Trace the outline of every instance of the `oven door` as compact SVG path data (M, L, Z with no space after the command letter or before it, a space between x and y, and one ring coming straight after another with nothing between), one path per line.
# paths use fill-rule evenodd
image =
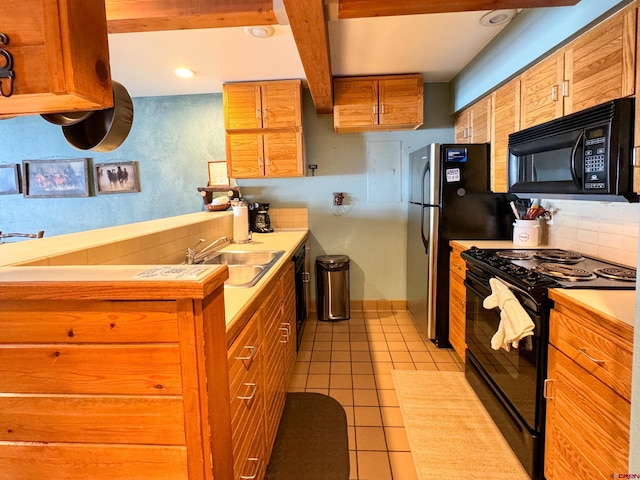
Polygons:
M540 431L542 422L539 397L540 393L540 379L544 374L543 356L544 344L542 333L544 328L541 316L531 308L533 300L523 292L511 289L514 294L523 306L535 324L534 335L522 340L518 348L513 348L508 352L503 349L493 350L490 345L491 339L497 330L500 320L500 309L485 309L482 304L484 299L492 294L487 279L480 279L469 269L465 280L466 290L466 340L468 352L494 389L507 404L509 410L514 413L533 431Z

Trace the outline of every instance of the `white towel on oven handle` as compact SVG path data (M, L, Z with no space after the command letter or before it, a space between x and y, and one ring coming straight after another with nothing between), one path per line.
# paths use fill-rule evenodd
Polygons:
M532 335L535 325L520 303L508 287L503 282L496 278L491 278L489 281L492 291L491 295L484 299L483 303L483 307L487 309L492 309L498 307L501 311L498 329L491 340L491 348L495 350L502 348L509 352L511 347L518 348L519 341L524 338Z

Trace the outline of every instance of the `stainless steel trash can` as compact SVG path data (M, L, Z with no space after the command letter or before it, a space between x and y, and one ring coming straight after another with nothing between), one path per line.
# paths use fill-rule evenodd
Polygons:
M345 255L324 255L316 257L316 289L317 311L318 319L323 321L334 320L345 320L350 318L350 314L349 257Z

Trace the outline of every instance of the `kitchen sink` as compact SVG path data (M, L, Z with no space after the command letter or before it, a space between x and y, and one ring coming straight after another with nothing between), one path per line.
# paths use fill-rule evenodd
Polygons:
M246 288L254 286L269 270L285 252L278 250L266 250L264 251L223 251L217 252L203 262L206 264L223 264L228 266L229 272L229 277L225 282L225 286L232 287L241 287Z
M220 251L207 258L205 263L210 264L243 265L269 265L275 263L285 251L270 250L260 251L229 251Z

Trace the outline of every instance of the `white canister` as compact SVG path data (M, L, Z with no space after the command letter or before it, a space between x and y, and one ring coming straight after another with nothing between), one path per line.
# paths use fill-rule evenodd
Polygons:
M513 244L519 246L524 246L531 247L538 246L540 242L541 230L539 220L520 220L516 219L514 225L513 234Z
M233 222L233 243L247 243L251 240L249 234L249 222L248 207L246 203L237 203L232 206L234 215Z

